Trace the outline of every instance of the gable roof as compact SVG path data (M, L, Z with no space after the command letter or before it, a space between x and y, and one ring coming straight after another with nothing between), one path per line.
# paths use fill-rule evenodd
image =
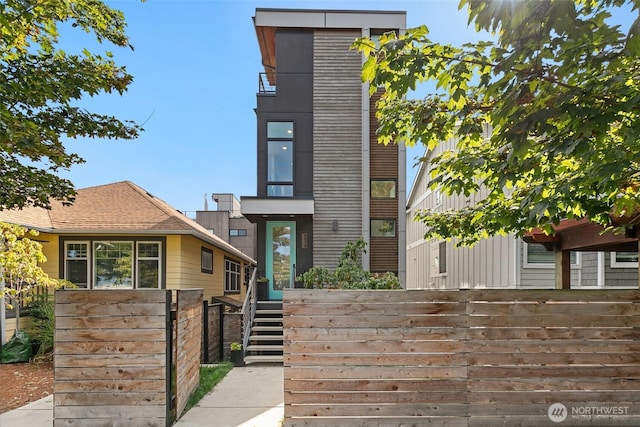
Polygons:
M115 183L79 189L72 205L66 206L60 201L52 201L50 210L33 207L29 207L18 210L8 210L0 211L0 220L18 224L45 232L61 234L145 234L190 235L215 246L248 262L255 264L253 259L212 233L165 202L130 181L123 181Z

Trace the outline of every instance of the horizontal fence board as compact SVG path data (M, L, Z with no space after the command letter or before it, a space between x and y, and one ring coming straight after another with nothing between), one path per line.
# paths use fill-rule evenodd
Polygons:
M82 380L88 378L93 378L97 380L156 380L160 378L164 378L166 367L162 366L157 367L153 366L125 367L83 367L79 366L73 367L61 367L55 366L55 375L60 381L77 380Z
M77 354L80 350L85 354L103 354L107 355L120 354L157 354L166 351L166 342L159 341L124 342L104 341L60 341L55 345L54 354L59 355L67 354L70 355Z
M549 405L558 402L574 406L590 402L596 405L624 405L636 401L640 385L640 291L510 290L434 291L383 291L285 290L284 307L285 425L347 425L357 419L356 425L399 425L397 419L412 425L445 425L449 422L459 425L538 425L551 423L548 414ZM588 424L599 425L596 419L587 419ZM579 425L569 419L567 425Z
M149 405L141 406L119 405L114 405L110 406L58 406L54 408L54 418L68 418L72 417L89 419L94 418L116 419L125 418L144 418L151 413L161 413L165 409L164 405Z
M134 304L130 303L118 303L109 305L102 303L80 303L56 304L55 313L56 317L74 317L81 316L85 317L96 316L162 316L166 314L166 309L163 304L153 303L145 303Z
M323 404L301 405L294 405L288 406L285 402L285 414L295 417L361 417L366 418L370 416L375 417L424 417L460 416L466 414L466 405L461 403L442 403L438 404L426 402L422 403L411 402L409 403L395 403L386 405L382 404L349 404L333 405ZM363 419L356 423L356 425L367 422ZM420 425L421 419L415 421ZM324 425L318 419L319 425Z
M326 379L318 380L304 380L284 379L284 388L292 392L322 392L359 391L363 392L376 391L394 392L417 391L424 391L428 385L430 391L434 392L439 391L467 391L467 381L462 379L452 380L430 380L402 379L388 379L374 380L370 379L362 380Z
M142 342L149 341L156 342L161 341L166 338L166 329L107 329L103 330L99 329L60 329L55 331L55 339L60 342L71 341L96 341L100 342L105 341L115 341L119 340L125 342Z
M310 426L327 427L342 427L346 426L351 427L355 425L362 427L420 427L427 426L450 427L463 427L467 424L459 418L447 417L396 417L370 416L365 419L358 417L342 417L336 418L324 417L320 418L316 417L310 418L293 418L285 422L285 427L306 427Z
M120 329L124 328L131 329L161 329L166 327L166 315L161 316L141 316L119 317L106 316L88 317L62 317L56 318L56 327L59 329L85 329L89 328L110 329Z
M145 303L164 303L167 298L167 290L150 289L146 290L116 290L112 289L106 290L78 290L66 289L55 291L55 303L61 305L65 304L94 303L108 305L119 303L139 304L142 300Z
M378 366L402 366L406 368L410 368L416 366L444 366L449 367L466 366L467 362L465 356L461 354L434 354L420 353L380 354L367 354L363 353L355 354L336 354L314 353L312 354L284 354L284 360L285 364L293 366Z
M408 340L462 340L466 338L467 333L463 328L445 327L370 327L369 328L357 327L339 329L335 328L319 327L307 327L309 328L298 327L294 328L288 327L284 329L284 339L292 343L296 341L351 341L390 340L397 341L399 337Z
M167 424L166 419L149 416L144 418L126 418L107 420L109 419L68 419L58 418L54 420L53 427L151 427L166 426Z
M150 403L157 405L162 405L166 404L166 393L162 392L141 392L137 391L132 393L126 392L107 392L101 393L71 392L59 392L54 394L54 405L84 406L117 405L137 405Z
M79 380L67 381L61 380L56 383L55 393L73 393L92 392L90 393L115 392L131 393L140 392L156 392L161 393L166 391L164 379L156 380L95 380Z

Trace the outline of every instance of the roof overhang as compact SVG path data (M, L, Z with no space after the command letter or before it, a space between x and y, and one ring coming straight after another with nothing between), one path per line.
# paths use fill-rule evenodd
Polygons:
M524 239L527 243L536 243L543 244L548 250L563 251L569 250L574 251L626 251L633 252L638 250L639 231L637 227L628 228L625 233L617 234L601 226L590 221L586 218L581 219L574 219L564 220L554 227L554 234L549 235L544 233L542 229L535 229L525 234Z
M246 197L241 197L241 213L252 222L256 222L259 218L292 218L298 216L312 216L314 213L314 199L270 198Z
M275 35L279 28L355 29L359 29L402 30L406 29L406 11L379 11L325 10L257 8L253 19L262 58L262 62L270 84L275 85L276 58L275 53Z

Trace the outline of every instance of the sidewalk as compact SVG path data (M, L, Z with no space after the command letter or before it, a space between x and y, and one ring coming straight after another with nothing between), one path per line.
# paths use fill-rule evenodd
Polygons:
M182 427L216 426L225 427L278 427L284 416L283 381L283 366L250 365L246 367L232 369L214 389L192 408L174 425ZM17 409L0 414L0 427L51 427L53 416L53 397L52 395Z

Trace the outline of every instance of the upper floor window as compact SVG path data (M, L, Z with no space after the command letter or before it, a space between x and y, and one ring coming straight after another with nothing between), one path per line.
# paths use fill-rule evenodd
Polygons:
M201 272L211 274L213 273L213 252L210 248L201 247Z
M396 237L396 223L395 219L371 219L371 237Z
M371 180L371 198L396 198L396 180Z
M267 195L270 197L293 197L293 143L294 135L293 122L267 122Z
M247 236L247 229L230 229L230 236Z

